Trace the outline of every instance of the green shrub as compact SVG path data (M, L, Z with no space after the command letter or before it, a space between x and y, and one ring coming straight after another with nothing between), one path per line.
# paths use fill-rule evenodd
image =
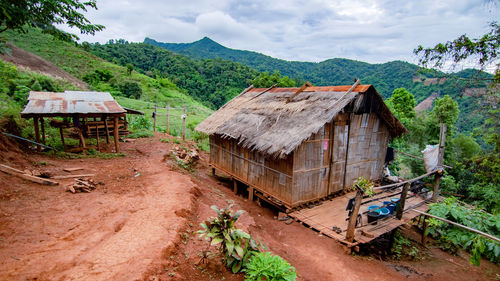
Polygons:
M122 92L123 96L130 98L138 99L140 98L142 94L142 90L138 83L134 81L126 81L118 85L119 90Z
M134 130L140 130L142 129L147 130L151 130L153 125L149 118L141 116L142 117L138 117L132 120L129 125Z
M244 212L242 209L233 213L231 211L232 204L223 209L219 209L215 206L210 207L217 212L217 216L211 218L200 224L203 229L199 231L200 237L206 237L206 239L210 241L210 246L219 245L219 250L222 255L223 263L235 273L240 272L252 255L258 252L258 244L249 234L235 227L234 225L236 221Z
M402 235L398 232L397 231L395 238L391 251L395 258L395 259L399 260L404 256L408 257L413 260L418 259L419 259L419 250L415 246L411 245L411 241Z
M248 281L287 281L296 280L296 272L294 267L293 267L286 261L279 256L273 255L268 252L264 253L258 253L254 254L249 261L244 265L247 267L243 270L246 272L245 280Z

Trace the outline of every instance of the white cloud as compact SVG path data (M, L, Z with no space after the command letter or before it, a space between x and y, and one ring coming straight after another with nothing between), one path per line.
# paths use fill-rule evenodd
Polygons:
M308 1L290 0L275 1L263 0L198 0L184 1L174 0L164 1L158 0L144 1L102 0L97 3L99 10L90 10L87 15L92 22L106 25L106 29L94 37L82 36L82 40L105 42L110 39L122 38L131 41L142 41L146 36L164 42L191 42L207 36L224 45L231 48L252 50L287 60L321 61L329 58L342 57L376 63L397 60L416 61L411 51L419 45L432 46L439 42L450 41L464 33L476 38L488 30L487 23L499 18L500 5L472 0L433 0L411 1L387 0L312 0Z

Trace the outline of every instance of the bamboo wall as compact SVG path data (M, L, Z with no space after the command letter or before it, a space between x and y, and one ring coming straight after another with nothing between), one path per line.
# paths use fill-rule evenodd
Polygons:
M292 181L292 166L293 154L285 159L272 159L266 158L258 152L249 150L238 145L236 141L232 139L223 139L213 134L210 138L210 163L217 168L227 173L241 181L254 187L265 194L270 195L291 207Z
M322 198L352 186L354 180L361 176L371 179L379 179L382 175L389 134L388 130L375 113L355 114L338 114L332 122L328 123L318 132L305 141L291 154L285 159L274 159L264 156L258 152L251 151L238 145L234 139L223 139L215 135L210 136L210 161L212 165L264 193L272 196L291 207Z

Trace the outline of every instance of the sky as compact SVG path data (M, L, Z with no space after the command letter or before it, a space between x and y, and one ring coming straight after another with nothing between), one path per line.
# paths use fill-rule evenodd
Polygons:
M416 63L417 59L412 51L419 45L431 47L438 43L452 40L463 34L476 38L489 31L488 23L500 19L500 1L476 0L423 0L419 1L405 0L366 0L362 1L326 0L297 1L293 0L145 0L141 1L113 0L97 0L98 10L89 9L85 14L92 23L105 25L106 29L93 36L79 35L82 41L106 43L109 39L124 39L130 42L142 42L146 36L161 42L178 43L186 43L198 40L206 36L229 48L256 51L279 59L317 62L332 58L345 58L374 63L382 63L395 60L401 60Z

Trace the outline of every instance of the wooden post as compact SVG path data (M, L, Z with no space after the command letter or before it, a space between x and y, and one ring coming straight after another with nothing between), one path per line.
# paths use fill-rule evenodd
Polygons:
M46 144L46 140L45 127L44 120L42 116L40 119L41 130L42 138L42 143L45 144Z
M183 140L185 140L185 136L186 122L187 115L186 114L186 107L184 104L183 117L183 130L182 132Z
M363 195L363 191L359 190L357 190L355 201L353 209L349 218L348 226L346 234L346 240L349 242L353 242L356 223Z
M108 124L107 119L107 115L106 117L105 115L104 120L106 135L106 143L109 144L110 142L110 136Z
M97 122L96 123L96 136L97 150L100 151L99 138L99 126Z
M114 120L114 135L115 149L116 153L118 153L120 152L119 148L119 144L118 140L119 136L118 125L118 118L116 115L113 120Z
M63 129L62 127L59 127L60 134L61 136L61 140L63 147L64 150L66 150L66 148Z
M249 195L248 197L249 201L253 201L254 192L254 188L250 186L249 185L248 190Z
M155 104L154 108L153 117L153 131L156 132L156 117L157 111L157 107Z
M428 221L426 216L423 216L423 226L421 242L423 246L426 246L427 238L426 232L428 225Z
M83 154L86 155L86 146L82 128L78 128L79 137L80 141L80 144L82 147Z
M233 191L236 195L238 191L238 187L237 182L233 177Z
M399 203L398 201L398 207L399 205L396 215L397 219L401 220L404 212L406 198L411 185L410 183L406 183L403 187L403 189L401 195Z
M168 103L167 106L166 122L166 133L169 134L169 119L170 107L170 103Z
M216 170L215 172L215 168L212 168L212 175L215 176Z
M445 146L446 136L446 131L447 129L446 124L441 123L440 126L439 152L438 156L438 160L437 169L441 169L443 164ZM433 194L431 200L432 202L436 202L438 198L440 191L439 186L440 188L440 182L443 175L442 170L437 170L439 171L434 175L433 188Z
M39 130L38 117L33 117L34 123L35 135L35 139L37 143L40 143L40 137ZM41 152L41 146L39 145L37 145L37 151L40 152Z

